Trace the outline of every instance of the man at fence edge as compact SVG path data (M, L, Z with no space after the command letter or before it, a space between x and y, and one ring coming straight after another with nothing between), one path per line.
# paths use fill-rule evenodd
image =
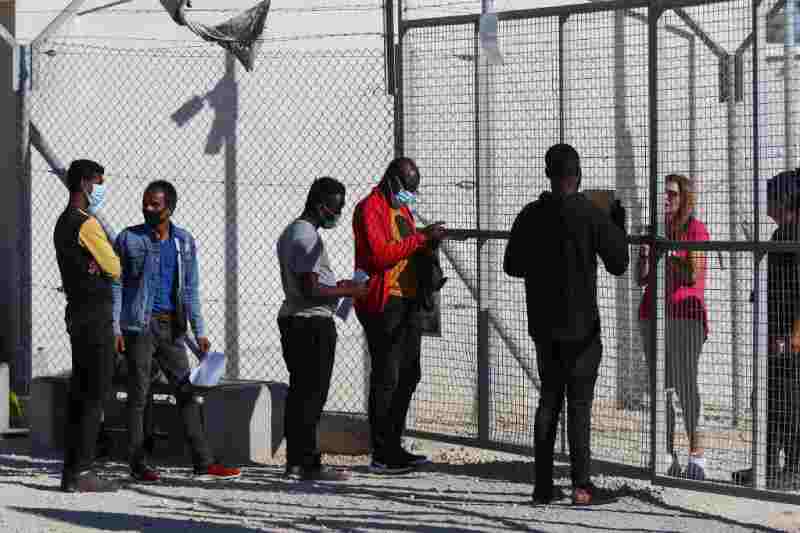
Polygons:
M121 260L122 274L120 281L114 284L114 329L118 353L124 353L128 363L128 421L131 476L139 482L160 482L160 473L146 465L144 441L144 412L150 392L152 360L156 358L162 371L173 387L186 439L192 453L195 480L215 480L239 478L240 469L226 467L214 461L203 429L199 400L193 393L188 382L189 366L184 337L190 322L201 352L207 353L210 349L201 312L197 252L194 238L188 231L172 223L170 219L177 205L177 192L170 182L159 180L148 184L143 195L143 213L145 224L128 227L118 235L114 247Z
M535 503L546 503L562 497L561 491L553 486L553 452L557 427L566 392L568 407L568 431L574 504L587 505L593 502L594 488L590 480L590 443L592 402L602 351L599 310L597 303L597 255L601 258L607 271L613 275L622 275L628 267L629 255L625 231L625 210L615 201L609 216L580 193L581 171L579 155L571 145L558 144L551 147L545 156L546 174L551 184L551 192L543 192L537 200L527 205L514 221L504 260L504 270L509 276L525 278L529 333L536 344L538 370L541 381L541 393L535 421L535 486L533 497Z
M54 232L54 243L57 260L67 301L65 320L71 344L72 364L69 392L68 419L66 425L65 452L61 490L67 492L112 492L118 488L115 483L97 477L91 470L95 457L95 450L104 404L110 390L114 364L114 341L112 325L112 281L120 277L120 263L105 232L93 214L101 208L105 197L104 168L97 163L89 160L76 160L71 163L66 178L69 194L69 204L57 221Z
M772 250L767 255L767 300L768 316L767 323L768 341L766 393L767 398L766 429L766 481L768 489L800 489L800 257L796 251L784 251ZM788 242L796 244L800 239L800 168L779 173L767 181L767 215L778 225L771 237L771 242ZM753 468L732 473L734 482L749 485L753 483ZM784 467L780 465L780 451L784 455Z
M365 330L371 362L369 403L372 455L370 471L379 474L396 474L405 473L428 462L427 457L411 453L402 448L401 440L411 399L421 378L420 356L421 340L421 323L415 255L427 251L444 236L443 223L434 223L417 232L410 206L414 203L420 180L418 168L413 160L401 156L390 163L379 184L356 207L353 219L355 246L355 268L369 274L369 291L366 297L356 300L355 307L358 318Z
M321 177L314 181L310 188L303 213L286 227L279 238L276 248L285 298L279 312L278 319L283 355L290 377L285 409L285 430L287 446L286 478L302 480L341 481L349 479L350 473L321 465L319 442L319 421L328 395L335 356L337 336L333 313L341 297L361 297L367 294L367 285L348 280L336 280L319 228L332 229L337 225L345 204L345 186L331 177Z

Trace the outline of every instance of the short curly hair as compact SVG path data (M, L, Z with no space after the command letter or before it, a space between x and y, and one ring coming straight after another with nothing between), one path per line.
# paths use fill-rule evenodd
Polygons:
M793 210L800 210L800 168L780 172L768 180L767 185L767 192L768 204Z

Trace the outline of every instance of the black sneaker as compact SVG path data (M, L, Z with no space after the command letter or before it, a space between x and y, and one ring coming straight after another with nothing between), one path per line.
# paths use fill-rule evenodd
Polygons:
M109 480L105 480L97 476L92 472L86 472L76 476L72 476L65 473L62 477L60 489L64 492L71 493L85 493L108 492L115 492L119 490L119 486L114 482Z
M400 461L405 461L409 466L416 467L420 467L426 465L431 464L430 460L427 456L418 454L411 453L401 448L399 455Z
M533 503L536 505L546 505L558 500L567 499L567 493L559 487L553 487L548 491L538 491L535 489L533 493Z
M407 462L403 461L390 461L384 462L381 460L373 458L369 466L369 471L374 474L383 475L399 475L408 473L414 470L414 467Z
M348 481L351 477L351 473L347 471L337 469L327 466L319 466L308 468L296 465L294 466L287 466L285 474L285 478L301 481Z

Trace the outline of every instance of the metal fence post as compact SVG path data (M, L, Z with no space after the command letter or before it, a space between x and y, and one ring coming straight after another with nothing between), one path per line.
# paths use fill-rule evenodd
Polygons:
M480 442L488 442L490 437L490 379L489 356L489 315L488 270L491 264L489 260L490 242L484 238L478 238L476 243L477 263L477 302L478 306L477 323L477 370L478 436ZM484 204L485 200L482 192L491 193L486 187L483 170L486 166L481 157L482 145L481 141L482 125L481 114L485 112L486 98L481 90L479 30L479 22L474 24L474 118L475 154L474 169L476 186L475 191L477 208L476 219L476 227L480 232L486 215Z
M225 141L225 271L225 333L226 375L230 378L240 378L239 327L239 298L238 189L237 160L238 88L236 77L236 59L230 52L225 54L225 81L232 89L231 100L225 108L230 115L226 118L231 121L227 128L228 132Z
M766 387L766 378L767 336L760 317L766 317L766 271L762 267L764 255L756 252L753 256L753 288L754 298L752 314L753 325L752 382L751 410L752 416L751 462L753 469L753 488L761 489L766 486L766 410L767 406ZM753 208L753 238L756 244L761 240L759 226L762 201L760 182L760 74L759 70L760 60L759 15L760 0L753 0L752 5L752 33L753 39L752 52L753 56L752 103L753 108L752 137L753 164L752 191L754 203Z
M614 13L614 64L613 69L615 156L616 179L615 188L626 197L619 198L630 211L632 207L639 208L631 205L636 194L629 195L625 193L635 190L636 180L634 169L634 158L631 134L627 121L626 92L626 41L625 12L617 9ZM617 352L616 369L616 378L617 404L621 409L627 404L629 394L637 388L630 382L631 370L635 368L638 362L634 360L636 352L632 328L635 324L631 299L631 279L629 274L616 279L615 283ZM631 219L638 219L640 215L633 213Z
M0 233L0 252L4 258L0 277L0 356L11 365L11 387L18 393L27 393L23 370L20 366L20 359L24 359L22 345L24 336L22 311L25 289L21 286L25 261L21 256L23 242L18 227L24 216L23 192L26 176L28 143L25 131L27 127L25 112L21 105L25 89L19 78L17 64L19 57L15 35L16 2L11 1L0 4L0 25L4 26L3 38L0 42L0 80L4 80L0 89L0 111L4 117L14 117L10 120L0 121L0 166L11 179L6 179L6 190L0 203L3 224Z
M559 16L558 37L558 73L559 77L558 82L559 116L559 143L566 143L566 85L565 81L566 71L565 29L568 18L566 15ZM567 409L562 409L560 417L560 447L562 455L567 455Z
M719 65L726 65L726 78L727 137L728 199L729 240L737 241L739 213L737 177L739 173L737 167L741 146L739 133L740 129L736 98L736 69L737 58L735 54L728 54ZM740 304L739 276L740 262L737 254L733 252L729 256L730 275L729 279L730 297L729 303L731 315L731 346L732 384L733 400L732 409L734 424L737 417L738 407L738 386L737 379L739 362L741 358L741 331L742 324Z
M650 320L648 336L649 350L652 355L650 367L650 400L651 412L650 429L651 446L650 461L651 475L654 479L659 472L665 470L660 451L664 450L665 419L664 376L659 372L658 335L658 289L663 277L659 272L657 256L659 252L657 239L659 223L658 206L658 103L657 97L658 85L658 21L662 12L661 6L655 1L648 8L648 84L650 180L649 187L650 232L649 238L653 245L650 255L649 283L653 296L650 305Z
M19 337L14 366L13 387L17 393L25 395L29 393L32 376L32 344L31 340L32 324L32 264L31 203L30 98L29 94L30 82L30 47L21 46L19 56L19 84L18 88L19 116L18 130L19 140L18 167L18 194L19 208L17 229L19 237L18 250Z

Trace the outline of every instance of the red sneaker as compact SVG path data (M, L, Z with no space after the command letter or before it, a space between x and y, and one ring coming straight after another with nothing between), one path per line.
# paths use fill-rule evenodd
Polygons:
M579 487L574 489L572 501L573 505L591 505L593 501L593 487Z
M233 467L226 467L220 464L212 464L207 467L200 469L195 468L194 473L194 479L199 481L222 480L238 479L241 475L241 469Z
M159 472L144 465L140 466L134 467L131 468L131 477L137 481L144 483L158 483L161 479Z

